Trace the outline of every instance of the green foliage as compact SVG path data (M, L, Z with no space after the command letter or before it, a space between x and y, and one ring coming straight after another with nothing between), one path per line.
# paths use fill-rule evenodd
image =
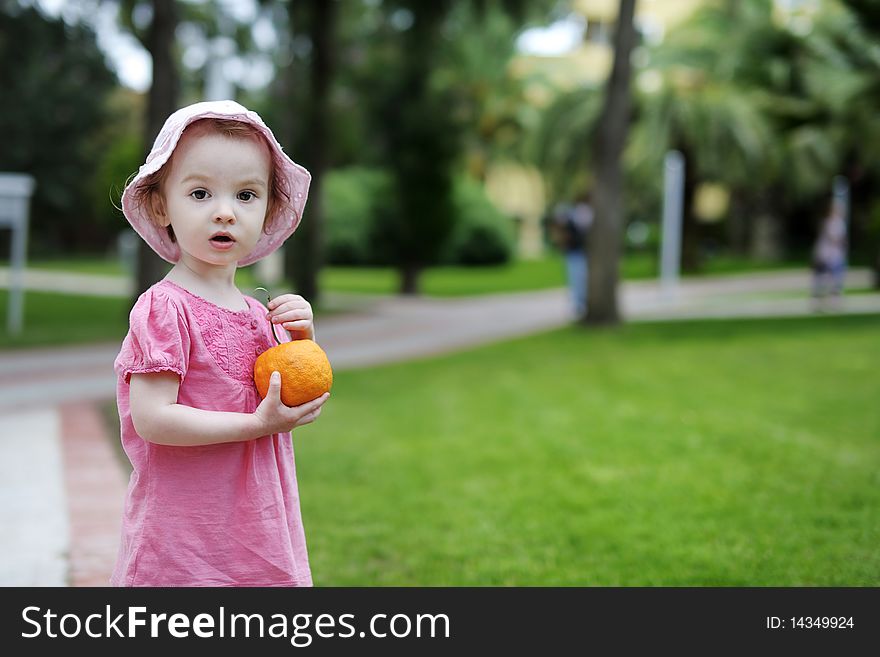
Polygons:
M24 172L37 178L31 209L31 243L35 252L57 251L78 248L92 248L106 238L91 190L104 145L98 137L107 118L106 98L117 82L97 45L94 32L84 24L68 25L61 18L53 19L32 8L22 8L13 3L4 3L0 16L0 81L4 107L0 115L0 131L3 135L3 147L0 151L0 171Z
M130 300L124 297L107 297L63 294L29 291L25 293L23 332L14 338L6 332L8 290L0 290L0 348L14 348L108 341L122 341L128 326L128 313L130 309Z
M443 257L443 262L448 264L471 265L496 265L508 262L512 256L515 246L515 227L513 219L502 212L489 200L480 184L464 176L460 176L454 180L453 201L454 211L457 215L456 224Z
M369 111L374 133L381 143L382 157L393 177L392 192L379 198L371 223L371 238L382 260L395 263L401 273L401 290L408 292L417 292L419 272L425 267L436 263L455 222L451 198L452 186L451 169L460 149L460 129L448 112L448 93L431 85L431 73L438 60L441 29L452 2L418 3L407 0L399 0L383 7L387 14L381 19L390 38L385 48L374 54L384 63L383 77L375 80Z
M654 172L662 170L662 159L667 149L674 148L688 152L692 158L686 165L695 171L698 179L721 181L732 186L750 185L754 187L766 186L768 177L779 164L778 137L774 134L768 110L774 106L774 85L781 88L791 76L787 59L789 35L777 27L771 19L772 6L764 0L748 0L735 6L709 3L700 9L651 53L650 65L659 85L658 89L639 95L640 120L628 158L639 165L646 163Z
M543 113L541 122L527 141L526 151L542 171L551 199L573 199L593 182L585 180L593 166L593 148L602 100L602 91L595 87L584 87L558 95Z
M528 128L536 123L540 111L528 102L525 95L526 81L511 72L510 62L515 55L515 38L522 26L511 14L520 14L513 7L499 8L497 3L485 3L481 8L477 3L457 2L453 8L444 28L447 38L439 43L442 52L438 59L441 65L434 69L433 84L450 92L451 104L447 110L458 119L462 133L462 144L468 170L474 177L483 178L490 164L497 159L521 159L527 156L523 149ZM529 8L535 10L534 1ZM525 5L522 1L513 4Z
M324 208L326 225L325 258L328 263L339 265L390 265L397 262L389 253L385 243L394 238L386 234L390 222L381 218L393 189L393 179L387 171L362 167L350 167L329 172L324 181ZM515 240L513 220L499 211L487 198L480 184L461 175L453 183L451 212L456 216L456 227L438 255L438 260L446 264L479 265L506 263L512 254Z
M114 131L115 139L110 140L96 171L92 188L92 199L95 209L96 224L100 227L102 235L107 237L116 235L122 230L130 227L120 209L122 192L129 177L136 172L141 163L143 155L143 145L139 132L126 132Z
M437 263L445 243L449 239L457 218L452 207L452 164L457 154L457 134L439 98L425 95L404 99L410 94L402 88L390 94L386 108L386 133L388 140L390 169L395 177L391 193L382 197L373 219L373 241L382 257L397 264L404 270L418 270Z
M370 225L379 198L389 193L391 182L390 174L381 170L358 166L326 172L323 183L323 205L325 225L325 261L331 264L346 265L360 265L377 264L378 260L373 251L370 239L371 232Z
M764 0L743 0L739 2L704 3L689 19L668 33L661 44L647 49L638 98L638 121L626 156L633 185L658 199L663 153L674 147L688 156L689 192L705 181L722 183L732 191L730 230L716 235L742 251L756 235L753 217L766 215L780 228L778 248L792 254L810 243L815 214L824 210L834 175L847 175L853 186L853 245L860 249L867 205L864 200L871 184L880 141L870 89L880 79L876 49L857 19L835 2L816 3L807 23L787 23L774 14L774 3ZM655 202L654 216L660 216L659 202ZM686 213L693 204L685 198Z
M466 158L468 171L478 179L485 175L489 160L498 153L514 154L528 118L521 83L510 76L507 68L517 28L508 16L522 17L547 10L548 2L530 3L519 1L468 3L448 1L427 3L410 0L397 0L379 5L381 12L372 12L371 42L379 44L369 51L371 78L367 93L372 133L368 141L394 174L394 190L376 213L384 258L395 261L404 275L403 288L414 288L418 271L443 259L459 218L452 211L453 167ZM470 253L466 257L472 260L498 259L502 253L493 246L494 253ZM487 232L483 226L477 232Z

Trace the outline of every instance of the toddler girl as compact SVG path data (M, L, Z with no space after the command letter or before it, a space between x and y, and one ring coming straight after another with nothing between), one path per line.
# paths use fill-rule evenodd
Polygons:
M144 164L126 187L122 199L123 213L137 232L160 256L174 265L166 277L141 295L130 313L130 328L115 363L122 443L133 467L127 493L119 554L111 583L118 586L308 586L312 583L301 516L290 430L315 420L329 394L292 409L280 403L280 374L273 373L267 397L261 401L251 377L256 356L274 344L271 331L277 323L297 337L314 338L312 307L301 297L288 294L273 298L266 306L240 293L234 283L235 270L273 252L293 233L302 216L311 175L287 156L259 115L231 101L197 103L169 116Z

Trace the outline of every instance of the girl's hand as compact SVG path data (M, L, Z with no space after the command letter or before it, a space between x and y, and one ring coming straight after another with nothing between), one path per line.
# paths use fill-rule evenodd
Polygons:
M292 294L284 294L271 299L267 305L269 311L267 318L274 324L279 324L290 333L292 339L314 339L313 312L310 304L301 296Z
M283 404L280 397L281 385L281 375L277 372L273 372L270 378L268 390L266 396L254 412L256 418L261 428L262 435L266 435L290 431L297 427L311 423L319 416L323 405L329 397L329 393L325 393L316 399L295 407L289 407Z

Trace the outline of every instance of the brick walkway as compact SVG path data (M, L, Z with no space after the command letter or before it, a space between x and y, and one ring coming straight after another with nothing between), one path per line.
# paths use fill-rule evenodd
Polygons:
M102 406L115 397L115 382L111 366L119 347L117 343L78 347L0 352L0 586L106 586L115 559L127 474L127 466L116 451L116 428L108 429ZM571 321L564 289L460 299L363 298L353 312L331 315L318 321L317 336L337 371L426 356L554 328ZM623 284L621 298L622 313L631 321L708 317L782 316L812 314L808 298L796 295L809 287L809 272L797 271L685 281L674 294L665 293L653 282ZM845 297L840 313L880 313L880 294L860 294ZM868 272L855 270L847 277L851 285L867 286ZM58 406L46 406L47 398Z
M127 482L126 472L113 448L106 421L95 404L86 402L75 402L60 405L63 463L69 522L69 561L68 584L72 586L106 586L116 557L124 499Z

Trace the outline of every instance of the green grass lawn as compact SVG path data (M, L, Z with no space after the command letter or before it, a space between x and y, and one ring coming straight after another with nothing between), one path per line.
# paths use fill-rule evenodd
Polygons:
M427 296L448 297L549 289L565 285L564 263L558 254L551 252L539 260L517 260L505 265L481 267L460 267L448 266L432 268L425 271L422 281L422 293ZM320 281L322 290L333 293L394 294L399 290L399 280L396 271L387 267L348 267L330 266L322 269ZM125 271L120 261L83 257L75 258L30 261L29 268L57 271L69 271L88 274L125 275ZM723 274L805 266L799 262L777 263L763 263L727 256L718 256L706 261L702 274ZM651 252L628 253L621 262L621 276L627 280L651 278L658 276L656 255ZM236 280L240 288L250 290L261 284L255 266L239 269ZM9 264L0 260L3 266Z
M422 294L435 297L449 297L537 290L556 288L566 284L564 263L559 255L550 254L538 260L518 260L507 265L486 267L438 267L424 271L422 282ZM385 294L395 294L399 285L397 273L390 268L328 267L321 274L322 289L333 292ZM699 275L727 274L787 268L802 268L805 264L798 262L776 263L764 263L726 256L720 256L706 262L703 270ZM654 253L628 253L621 262L621 275L624 280L636 280L658 277L658 264Z
M421 283L421 294L437 297L449 297L548 289L565 285L564 264L560 258L550 257L532 261L518 261L502 266L480 267L441 267L429 269L423 273ZM383 294L396 294L399 287L398 273L390 268L328 267L322 272L321 279L322 289L333 292Z
M742 295L768 299L784 299L805 298L812 297L811 289L803 289L801 290L784 290L745 294ZM858 296L878 293L878 289L869 287L857 287L845 287L844 291L846 296Z
M553 288L565 285L564 265L560 257L552 254L545 258L533 261L516 261L507 265L486 267L440 267L426 270L423 281L423 293L430 296L455 296ZM322 290L330 292L378 294L396 294L399 285L397 272L389 267L332 267L323 268L321 275ZM68 271L85 274L126 275L125 270L118 261L95 258L73 258L74 259L38 260L29 262L29 268L56 271ZM239 269L235 280L241 289L249 289L262 284L253 265ZM636 277L649 276L653 265L647 258L635 258L627 266Z
M319 422L295 431L300 490L315 582L320 586L366 585L880 586L880 415L877 411L880 316L642 324L611 331L584 331L573 328L420 362L337 373L332 397Z
M62 294L26 291L24 306L24 330L19 336L10 336L6 330L8 291L0 289L0 349L26 347L66 345L66 344L122 340L128 328L129 299L125 298Z

